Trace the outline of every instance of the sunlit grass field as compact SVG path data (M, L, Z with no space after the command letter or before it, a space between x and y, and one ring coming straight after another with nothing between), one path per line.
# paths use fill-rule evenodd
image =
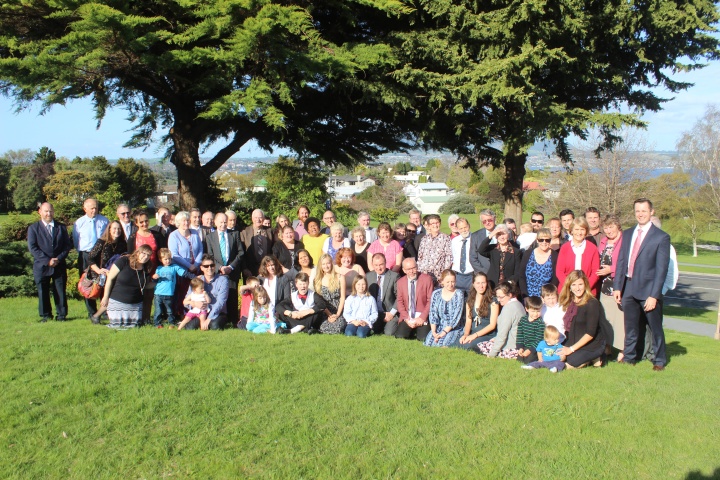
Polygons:
M319 335L268 336L239 331L183 332L147 328L117 332L87 322L81 302L71 302L71 322L37 324L36 299L1 299L0 304L0 348L4 362L0 375L0 477L19 478L409 478L711 478L719 472L720 390L717 380L719 343L711 339L668 331L670 362L666 372L653 372L646 362L633 367L611 363L608 367L552 374L547 371L523 371L515 361L489 359L463 351L423 347L419 342L380 337L362 339Z

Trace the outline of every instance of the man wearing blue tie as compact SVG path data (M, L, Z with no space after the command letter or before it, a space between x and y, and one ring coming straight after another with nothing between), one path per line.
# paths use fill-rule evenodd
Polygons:
M634 364L641 358L644 344L646 324L650 327L655 354L653 371L663 371L667 362L664 333L663 328L662 291L668 271L670 252L670 236L650 222L654 212L652 202L646 198L641 198L634 201L634 210L638 226L623 231L622 243L619 251L613 288L613 294L616 302L622 305L625 317L625 342L623 363Z
M227 215L221 212L216 214L214 220L215 230L207 234L206 238L207 252L215 261L217 274L228 276L229 283L227 310L228 319L233 326L239 321L238 308L238 282L242 271L241 266L244 248L237 232L230 232L227 227Z
M84 216L80 218L75 222L72 234L74 245L78 252L78 268L80 275L89 265L89 254L97 241L103 234L109 223L109 219L98 213L98 205L96 200L92 198L87 198L83 204ZM93 316L97 311L97 305L95 300L87 300L86 298L85 302L89 318L93 323L97 323L97 320L93 320Z
M34 259L33 270L34 279L38 289L39 303L39 314L42 323L52 318L52 309L50 301L51 288L57 316L57 321L64 321L68 313L68 307L66 295L67 269L65 260L72 246L65 224L54 221L54 209L52 205L46 202L41 205L39 209L41 220L31 225L28 230L28 248Z

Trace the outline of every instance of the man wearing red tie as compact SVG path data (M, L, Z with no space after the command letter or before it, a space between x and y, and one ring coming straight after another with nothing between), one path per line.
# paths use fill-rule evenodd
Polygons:
M430 302L434 284L433 280L429 275L419 273L415 258L407 258L403 261L402 266L405 276L398 280L397 285L398 328L395 334L395 338L414 339L424 341L431 329L428 321Z
M623 232L622 244L618 256L613 294L616 301L622 305L625 316L625 342L623 363L634 364L641 358L645 334L646 324L650 327L655 355L653 371L663 371L667 362L665 340L663 328L662 297L662 290L668 270L670 251L670 238L668 234L653 225L650 220L654 212L652 202L644 197L634 201L634 212L638 225L633 229L628 229Z

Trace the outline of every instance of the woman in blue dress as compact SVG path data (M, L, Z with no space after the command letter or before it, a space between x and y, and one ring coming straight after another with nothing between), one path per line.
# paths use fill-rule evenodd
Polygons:
M461 322L464 304L464 295L462 291L455 288L456 280L455 273L450 269L442 271L439 281L442 288L434 291L431 297L429 320L431 329L424 342L425 346L442 347L455 345L462 333L464 323Z
M551 249L551 233L549 228L542 228L538 230L536 241L537 246L534 248L530 248L523 253L522 259L520 267L519 286L523 296L541 296L541 287L546 284L558 285L558 280L555 274L558 256L558 252Z

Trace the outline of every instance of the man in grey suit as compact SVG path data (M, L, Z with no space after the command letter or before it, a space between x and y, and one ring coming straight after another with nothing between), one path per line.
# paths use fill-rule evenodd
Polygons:
M242 271L241 264L244 252L244 248L240 240L238 232L230 232L227 228L227 215L221 212L216 214L214 219L215 229L206 236L207 253L214 258L218 275L227 275L229 288L228 292L227 311L228 318L233 326L238 322L238 282Z
M386 260L384 254L380 253L375 253L372 258L371 265L372 270L367 275L368 287L371 295L377 300L378 308L378 319L373 325L373 330L378 334L383 333L390 336L395 335L398 327L398 320L396 303L398 274L386 268Z
M496 214L491 210L487 209L480 212L480 219L483 227L472 233L470 244L470 263L474 272L482 272L487 273L490 266L490 262L488 258L481 255L480 252L480 246L484 239L495 229L496 223Z
M669 235L651 223L651 218L654 213L652 202L646 198L641 198L634 201L634 210L638 226L624 231L617 262L613 288L615 300L622 305L625 316L625 342L623 363L634 364L641 358L645 335L646 323L650 327L653 338L652 342L655 353L653 371L664 371L667 360L663 327L662 290L667 275L670 253L670 239Z
M28 248L34 259L33 268L34 279L38 289L40 322L45 322L52 317L52 308L50 302L50 292L52 291L58 321L64 321L68 313L68 307L66 295L67 270L65 260L73 245L64 224L54 221L54 210L52 205L46 202L41 205L39 209L41 220L30 225L28 232Z

